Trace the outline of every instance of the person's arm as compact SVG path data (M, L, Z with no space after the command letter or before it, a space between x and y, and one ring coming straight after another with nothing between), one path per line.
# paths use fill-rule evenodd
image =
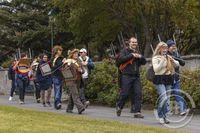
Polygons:
M182 67L183 66L185 65L185 61L179 56L178 55L177 60L175 57L175 61L176 59Z
M126 54L126 49L124 49L120 54L118 61L119 64L123 64L130 60L131 59L135 58L134 57L132 53L128 54Z
M63 65L64 61L64 58L60 57L58 57L55 62L55 64L56 65L52 66L52 71L56 70ZM52 64L53 64L53 63L52 62Z
M146 58L145 60L144 56L141 55L141 58L139 58L139 64L141 65L145 65L146 63Z
M179 66L179 62L169 55L167 55L167 59L168 57L172 63L174 67L178 67Z
M94 69L94 67L95 67L93 62L92 59L89 58L87 66L88 66L88 69Z
M180 65L179 62L180 61L173 60L174 64L173 62L174 67L178 67Z
M155 72L159 72L163 67L166 67L162 64L166 64L167 61L163 58L162 60L162 58L154 57L153 56L152 61L153 68Z
M16 61L16 62L13 67L13 70L16 70L18 65L19 61Z

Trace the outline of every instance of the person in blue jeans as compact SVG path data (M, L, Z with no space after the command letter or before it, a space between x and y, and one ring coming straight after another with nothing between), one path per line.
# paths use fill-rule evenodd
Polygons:
M62 58L62 54L63 48L60 46L56 45L52 50L52 58L53 56L52 63L52 77L54 92L54 105L55 109L61 109L62 105L61 104L62 91L63 77L61 72L61 68L66 59L63 56Z
M157 111L160 123L163 124L168 124L169 122L166 117L167 117L166 115L169 111L169 106L170 102L169 97L170 99L170 94L169 90L171 90L171 86L173 83L174 79L173 75L175 70L174 69L174 68L179 66L179 62L175 60L169 55L167 55L168 47L166 43L162 42L160 42L157 46L154 52L152 60L153 69L155 73L155 76L153 80L155 87L159 96L158 101L158 106Z
M174 75L174 81L172 85L172 91L175 96L175 99L179 107L180 115L185 115L187 112L185 105L184 99L181 97L180 88L181 90L180 83L180 79L179 74L180 72L179 67L176 67L175 70L176 73ZM181 58L177 51L177 48L175 42L173 40L169 40L167 41L168 49L168 54L173 57L173 58L179 62L180 66L184 66L185 65L185 61Z

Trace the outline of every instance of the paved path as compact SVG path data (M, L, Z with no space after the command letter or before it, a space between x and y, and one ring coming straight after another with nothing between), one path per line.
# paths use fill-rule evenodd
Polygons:
M89 106L85 112L83 112L83 116L91 117L91 118L107 120L119 121L121 122L134 124L145 125L155 127L167 128L160 124L159 124L154 115L153 111L145 110L142 111L145 117L144 119L137 119L133 118L133 114L129 113L130 109L124 109L121 115L121 117L117 117L115 112L115 108L98 106ZM73 114L70 114L65 112L66 104L63 104L63 106L61 110L56 110L52 107L44 107L40 104L36 103L32 96L26 96L25 99L25 104L23 105L19 105L17 101L18 97L16 96L15 96L13 101L8 101L8 96L0 96L0 105L6 105L13 106L21 108L26 108L34 110L51 112L60 113L68 115L77 115L77 111L75 108ZM187 132L195 133L199 133L200 131L200 115L195 115L189 123L185 126L175 130L189 131ZM170 117L170 119L177 120L183 118L179 116L172 116L174 117ZM177 126L177 124L172 123L168 124L171 126ZM180 123L178 124L179 126L180 124Z

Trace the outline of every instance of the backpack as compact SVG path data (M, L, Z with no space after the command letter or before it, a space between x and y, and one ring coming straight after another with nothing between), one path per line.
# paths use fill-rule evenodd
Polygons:
M153 82L155 75L155 73L152 65L148 67L146 74L146 79L150 81L151 82Z

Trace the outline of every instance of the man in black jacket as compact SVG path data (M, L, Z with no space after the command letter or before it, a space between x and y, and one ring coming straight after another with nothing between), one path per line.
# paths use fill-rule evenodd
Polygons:
M182 116L186 114L187 112L185 105L184 100L181 96L180 87L180 79L179 74L180 72L179 67L176 67L175 70L176 73L174 75L174 82L172 86L173 93L176 95L175 98L176 101L179 107L180 115L182 115ZM179 62L180 66L184 66L185 65L185 61L181 58L177 51L176 43L172 40L168 40L167 42L168 48L168 54L173 57L173 58Z
M121 81L121 87L119 100L116 105L116 110L117 116L120 116L125 103L129 96L132 91L135 93L133 94L134 100L134 117L137 118L141 118L145 117L141 114L141 109L142 93L141 84L140 80L139 67L146 64L146 60L137 50L138 45L137 40L136 38L132 37L129 40L129 44L128 48L123 49L118 59L118 63L120 64L119 68L121 72L121 78L120 83Z

